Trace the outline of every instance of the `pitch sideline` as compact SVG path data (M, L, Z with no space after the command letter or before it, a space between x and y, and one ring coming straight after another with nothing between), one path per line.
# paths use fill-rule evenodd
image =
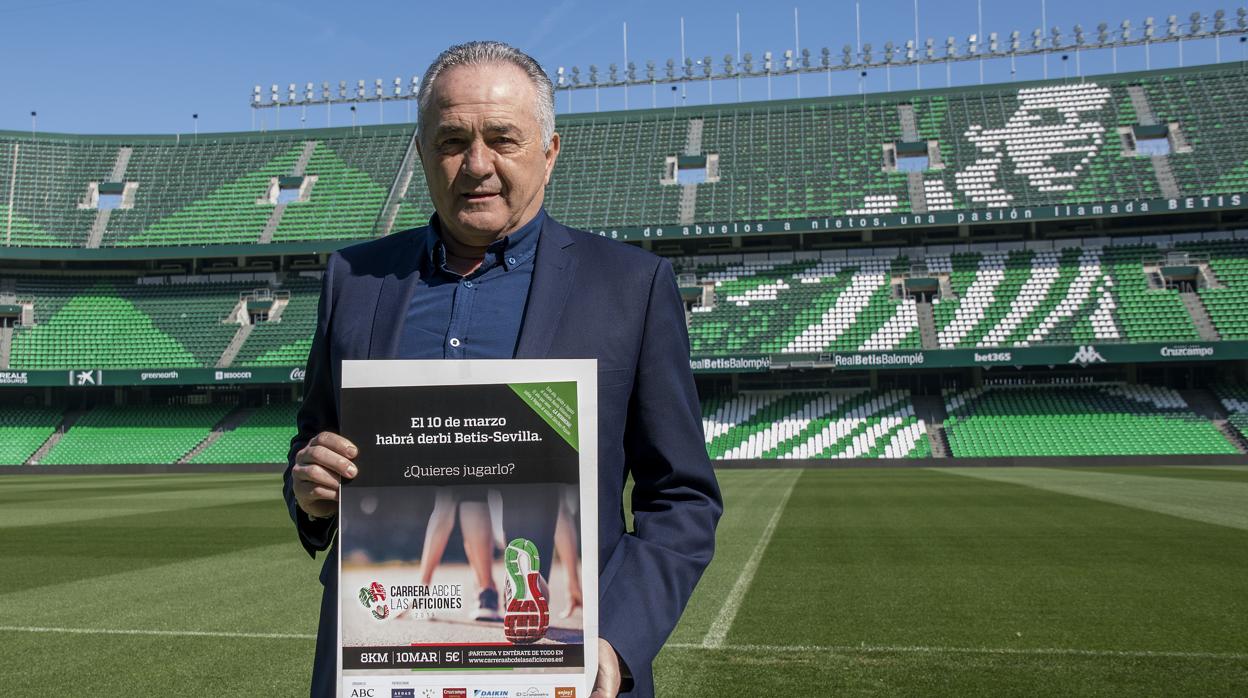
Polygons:
M738 577L719 612L703 639L702 646L708 648L718 648L722 646L740 608L746 593L757 571L763 555L771 540L780 518L786 507L793 490L803 471L797 470L791 479L781 499L758 541L748 560L742 567Z

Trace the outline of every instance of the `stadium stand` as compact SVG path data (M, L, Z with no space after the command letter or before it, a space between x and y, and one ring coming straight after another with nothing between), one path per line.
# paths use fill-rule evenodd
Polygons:
M1228 415L1228 421L1243 437L1248 438L1248 385L1238 384L1221 384L1214 387L1214 391Z
M918 321L913 299L895 299L890 281L891 259L866 258L809 260L786 263L756 261L699 268L699 280L714 286L715 305L694 307L690 327L691 352L696 355L729 352L756 352L805 353L835 349L884 349L918 347Z
M273 241L364 238L374 235L378 217L411 136L407 131L374 135L340 138L317 143L308 163L304 177L316 177L307 202L291 203L284 212L273 237Z
M931 455L924 423L916 417L907 392L899 391L847 390L843 391L744 392L729 397L703 400L703 425L709 454L714 459L918 458Z
M20 465L26 462L53 433L61 422L62 414L60 410L38 407L0 408L0 465Z
M194 463L284 463L292 436L298 403L277 403L258 408L242 423L233 429L225 431L205 449L189 460Z
M210 434L212 427L231 409L226 405L180 405L175 407L167 406L105 406L93 408L76 422L39 462L44 465L133 463L173 464Z
M241 348L232 365L238 366L283 365L302 365L306 360L315 327L316 314L321 282L316 278L292 277L280 287L290 293L289 301L278 320L257 324Z
M0 195L5 206L0 220L1 232L6 245L25 246L84 246L95 215L95 210L78 208L88 194L89 182L105 180L114 163L116 147L94 142L88 137L67 136L55 139L5 136L0 134Z
M994 85L872 95L559 116L562 156L547 189L548 208L560 221L591 229L622 227L1090 203L1242 192L1248 182L1248 143L1241 137L1246 120L1237 107L1248 95L1248 82L1238 68L1208 66L1017 86ZM211 135L196 138L0 134L0 196L14 192L13 215L3 217L5 245L82 246L96 211L80 208L91 182L106 182L130 150L122 181L137 184L132 208L113 209L101 243L104 247L258 242L275 206L268 198L276 178L304 176L312 182L305 199L291 203L277 224L273 241L362 238L374 234L412 138L412 125ZM399 182L395 231L425 223L431 208L419 166L409 181ZM1164 156L1136 150L1136 128L1161 129L1171 146ZM926 167L906 172L891 160L898 144L927 150Z
M133 277L104 280L49 276L45 277L23 276L17 279L17 297L34 302L35 325L16 327L10 368L34 369L191 367L213 365L239 327L224 320L238 302L240 293L254 286L254 282L158 284L138 284Z
M1155 386L1119 384L1094 385L1028 386L991 386L961 391L946 391L944 400L949 415L943 425L954 457L1139 455L1154 454L1233 454L1238 452L1209 421L1196 416L1176 390Z

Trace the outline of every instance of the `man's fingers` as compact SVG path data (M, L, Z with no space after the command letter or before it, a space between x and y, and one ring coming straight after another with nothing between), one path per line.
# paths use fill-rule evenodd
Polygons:
M315 499L321 500L338 501L339 490L333 489L318 485L313 485L309 491L309 494Z
M355 458L358 454L358 450L355 445L344 437L332 432L325 431L317 434L309 441L309 446L316 445L323 446L347 458Z
M355 476L357 471L355 464L339 453L321 444L314 445L310 444L300 451L296 458L297 461L306 465L318 465L341 476L350 478Z
M306 481L335 489L340 488L340 476L336 473L316 464L308 465L298 464L292 469L292 473L296 481Z

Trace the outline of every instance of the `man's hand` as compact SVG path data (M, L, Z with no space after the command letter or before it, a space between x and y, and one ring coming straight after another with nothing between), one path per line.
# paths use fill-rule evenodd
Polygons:
M311 439L304 448L297 452L292 470L293 482L293 491L299 506L305 512L316 517L327 517L337 513L341 477L353 478L358 471L352 460L358 453L356 446L342 436L326 431L318 434Z
M621 672L619 658L611 644L603 638L598 639L598 670L594 688L589 698L616 698L621 685Z

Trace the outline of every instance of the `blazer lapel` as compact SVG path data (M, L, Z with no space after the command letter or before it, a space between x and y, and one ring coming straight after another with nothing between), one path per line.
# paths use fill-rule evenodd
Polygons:
M426 226L416 230L407 243L400 248L405 251L390 260L390 271L382 278L373 318L368 355L368 359L392 359L397 357L398 346L411 298L419 277L419 264L425 238L432 230Z
M516 358L546 358L570 291L576 266L576 260L567 248L575 243L566 227L547 217L540 233L533 274L521 332L515 355Z

